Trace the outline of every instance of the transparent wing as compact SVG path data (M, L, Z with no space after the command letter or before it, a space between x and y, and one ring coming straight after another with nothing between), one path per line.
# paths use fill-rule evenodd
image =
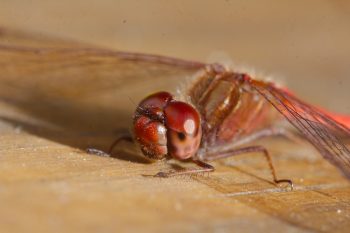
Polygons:
M35 88L39 91L41 87L40 82L45 80L45 89L49 86L54 86L58 88L63 88L70 93L80 93L78 94L95 92L101 88L115 88L127 83L145 80L146 81L154 80L160 77L165 80L170 77L185 75L190 73L205 65L201 63L186 61L167 57L134 53L120 52L97 48L73 42L28 34L9 31L2 29L0 32L0 60L1 70L0 77L2 81L12 81L16 78L19 86L29 87L35 83ZM89 88L83 84L91 82L96 83ZM47 81L51 84L47 86ZM51 93L56 88L52 88ZM80 85L78 89L76 85Z
M300 100L286 91L276 87L272 84L251 80L250 85L255 89L271 103L294 127L298 129L303 136L321 153L323 157L336 166L343 172L346 177L350 178L350 155L349 146L345 143L350 137L350 130L346 127L318 109Z
M69 125L72 120L73 116L68 116L68 112L79 120L70 124L79 126L89 114L94 116L94 122L101 122L93 125L108 127L114 118L114 122L126 110L132 110L136 102L146 94L154 91L174 89L175 84L179 82L179 78L189 77L205 64L160 56L114 51L98 48L84 44L53 38L45 37L38 34L31 34L13 31L0 28L0 101L10 104L35 117L49 121L54 124ZM108 109L118 109L121 111L111 114ZM86 122L85 128L92 123Z

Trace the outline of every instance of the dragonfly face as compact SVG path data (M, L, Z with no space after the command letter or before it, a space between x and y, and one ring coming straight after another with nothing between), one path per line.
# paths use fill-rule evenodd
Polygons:
M184 102L176 101L173 99L172 95L166 92L158 92L147 97L138 105L134 117L134 129L135 137L141 148L144 155L152 159L161 159L168 155L180 160L188 159L195 155L200 145L202 133L199 113L190 105Z

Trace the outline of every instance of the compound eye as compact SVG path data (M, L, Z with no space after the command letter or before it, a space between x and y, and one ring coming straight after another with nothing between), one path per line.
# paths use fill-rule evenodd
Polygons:
M200 128L200 117L198 112L190 105L186 103L178 101L172 101L165 107L164 111L166 122L166 126L169 128L178 132L184 133L186 135L194 135L198 133L198 129Z
M161 109L161 110L166 106L168 102L170 102L173 98L171 94L167 92L157 92L147 97L140 102L139 107L145 109L155 109L153 108Z
M145 116L141 116L135 120L134 125L134 129L135 137L139 144L144 155L148 157L148 158L160 160L166 156L168 152L167 145L167 137L166 133L167 131L164 125L158 121L154 121Z
M166 123L168 140L168 153L172 156L178 159L182 160L187 159L195 155L198 150L200 143L201 139L201 135L200 118L199 113L190 105L186 103L177 101L172 101L165 107L164 111Z

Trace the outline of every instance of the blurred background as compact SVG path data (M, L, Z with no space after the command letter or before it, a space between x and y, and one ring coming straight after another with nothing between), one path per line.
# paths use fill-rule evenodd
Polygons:
M65 0L57 1L50 0L46 1L34 0L29 1L9 0L0 0L0 26L19 29L81 41L111 49L157 54L193 60L230 63L251 67L265 74L273 76L275 80L286 84L303 98L311 102L339 112L350 113L349 91L350 81L350 4L346 0L288 1L244 1L230 0L208 1L195 0L187 1L161 1L157 0L143 1L135 0L127 1L99 0L69 1Z

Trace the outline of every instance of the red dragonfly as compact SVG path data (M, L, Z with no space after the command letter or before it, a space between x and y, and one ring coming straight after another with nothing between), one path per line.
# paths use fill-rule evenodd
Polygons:
M204 66L203 71L197 74L192 84L185 88L182 98L185 102L176 100L169 92L158 92L147 97L137 106L134 116L134 137L140 146L144 155L152 159L161 159L168 157L180 160L190 160L200 167L178 171L159 172L154 177L167 177L176 175L209 172L214 171L214 167L205 162L246 153L259 152L265 156L275 183L288 182L293 189L293 182L288 179L278 179L270 156L266 148L262 146L251 146L241 147L246 143L265 137L277 135L283 135L287 137L294 137L283 128L276 128L273 123L283 116L292 125L327 159L341 170L350 179L350 151L343 140L350 137L350 117L327 113L300 100L290 93L287 89L277 87L274 83L256 80L248 74L231 71L218 64ZM134 141L132 136L124 136L117 139L110 149L110 153L120 140Z
M65 94L75 93L78 89L87 92L94 90L84 89L84 83L77 83L78 88L70 83L78 81L79 73L84 74L84 82L92 81L106 77L111 77L115 80L114 87L120 87L124 80L138 77L167 76L171 74L193 76L192 82L179 91L178 99L168 92L157 92L145 98L136 108L133 119L133 136L122 136L111 145L110 153L120 140L137 141L144 155L152 159L174 158L180 160L190 160L199 167L178 171L158 172L155 177L166 177L183 174L200 173L214 171L214 167L206 162L245 153L259 152L266 157L273 179L275 183L287 182L293 187L292 181L288 179L278 179L270 155L264 146L244 146L247 142L252 142L260 138L278 135L291 136L287 129L275 127L275 122L284 119L297 129L301 135L315 147L323 157L338 168L346 177L350 179L350 152L346 140L350 138L350 117L332 114L311 105L299 99L285 88L278 87L274 83L256 79L248 74L229 69L217 64L208 64L160 56L112 51L54 39L38 38L19 33L3 30L0 33L0 55L1 71L0 78L3 83L14 85L33 86L32 79L33 74L54 86L48 95L57 97L61 96L60 88L65 88ZM36 92L43 91L45 87L35 84ZM21 80L16 85L13 80ZM104 87L112 84L106 83Z

